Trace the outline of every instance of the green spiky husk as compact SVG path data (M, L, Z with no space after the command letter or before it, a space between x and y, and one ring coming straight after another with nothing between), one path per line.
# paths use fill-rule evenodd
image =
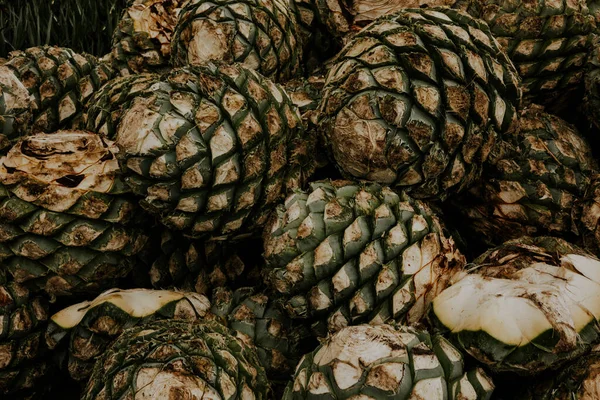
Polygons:
M113 45L111 55L112 65L123 75L151 72L165 72L169 70L171 39L181 10L190 0L130 0L122 14L117 27L113 34L112 41Z
M207 299L194 293L181 293L181 296L173 294L173 300L160 302L156 309L146 310L144 315L130 315L132 309L140 304L131 304L127 302L119 303L118 293L128 293L117 289L112 289L99 296L96 300L75 305L56 314L49 321L45 336L48 347L52 349L62 368L66 369L71 377L77 381L85 381L89 378L96 360L102 356L110 344L126 329L160 320L182 319L190 321L212 318L208 314L209 303ZM77 312L85 309L85 313L76 325L63 325L63 316ZM134 289L128 292L140 293L138 297L130 298L143 303L146 291L152 295L153 291L139 290ZM115 296L100 303L98 299L111 296ZM172 295L168 292L161 291L165 297ZM70 310L77 305L78 310Z
M4 270L0 272L0 361L0 394L13 398L26 398L40 391L40 382L50 369L49 361L45 357L47 349L43 337L43 332L46 328L48 316L48 302L46 298L32 294L24 287L13 281L7 281Z
M596 28L595 17L590 13L585 0L548 2L535 0L530 2L492 0L488 1L474 0L469 2L468 10L474 17L482 19L488 23L492 32L515 65L523 81L525 99L549 107L556 113L565 110L571 101L581 100L577 92L583 81L583 75L591 41Z

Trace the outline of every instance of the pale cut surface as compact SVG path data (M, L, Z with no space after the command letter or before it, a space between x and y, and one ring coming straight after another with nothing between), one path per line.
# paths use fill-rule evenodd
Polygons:
M79 324L84 317L87 311L103 303L111 303L133 317L140 318L153 314L163 306L173 301L186 297L196 306L196 310L207 312L210 308L210 303L205 296L194 293L188 293L165 290L133 289L126 290L112 289L103 293L93 300L75 304L60 311L52 316L52 321L64 329L69 329L74 327Z
M511 274L510 279L491 278L473 274L467 276L443 292L433 301L433 309L436 316L442 323L453 332L468 331L483 331L503 343L516 346L524 346L530 343L541 334L551 329L557 330L569 344L575 344L579 332L592 321L600 317L600 285L597 280L598 272L592 267L600 265L598 261L580 255L570 254L563 257L563 261L571 263L580 274L571 270L542 263L537 263Z
M2 122L2 129L0 129L0 135L5 134L10 136L13 130L18 130L20 126L25 125L31 116L32 101L29 93L27 89L21 81L17 77L12 70L5 66L0 65L0 99L3 99L4 104L0 105L0 122ZM15 119L11 126L6 126L7 121Z
M65 211L70 207L85 193L90 191L108 194L113 188L119 169L119 165L115 155L118 151L117 147L97 134L80 131L62 131L52 134L39 134L21 139L0 161L0 183L7 185L19 184L23 186L20 190L15 191L15 195L24 200L57 212Z

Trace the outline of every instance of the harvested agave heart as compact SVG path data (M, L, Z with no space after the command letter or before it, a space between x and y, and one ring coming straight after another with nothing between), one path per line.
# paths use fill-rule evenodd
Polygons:
M254 287L242 287L233 291L225 286L214 288L211 298L212 305L211 312L223 318L228 327L236 331L236 335L241 341L255 343L260 362L266 371L267 377L274 381L288 380L303 353L313 348L316 341L308 326L300 321L292 321L281 307L281 303L276 297L270 296Z
M108 349L96 363L89 381L81 396L81 400L115 400L127 398L134 400L157 399L194 399L267 400L269 393L269 385L264 370L260 364L254 345L235 338L232 331L215 322L194 322L175 320L153 322L126 330Z
M2 398L29 398L43 391L42 379L46 376L51 367L47 355L47 350L43 338L43 333L46 327L48 318L48 301L44 296L32 294L24 287L16 282L6 279L6 272L0 268L0 396L8 396Z
M118 149L109 141L96 134L82 131L61 131L53 134L40 134L23 138L0 160L0 261L17 282L34 291L43 290L51 296L99 292L114 285L117 279L123 277L132 269L132 257L142 249L147 237L139 230L130 225L136 211L136 204L121 177L116 155Z
M77 53L67 48L47 46L29 48L23 51L12 51L8 60L4 65L12 70L30 93L32 102L31 108L32 116L30 127L33 133L45 132L50 133L62 129L70 129L78 126L85 102L105 83L113 77L114 73L109 65L102 62L92 55L81 53Z
M600 346L596 345L589 354L584 355L563 368L550 377L540 379L532 384L528 385L526 389L516 394L513 398L517 400L595 400L600 398Z
M344 44L352 38L352 34L357 32L361 29L379 18L393 14L405 9L444 6L451 6L456 2L452 0L344 0L294 0L302 27L310 32L309 36L319 33L332 36L337 44ZM317 36L313 41L318 45L316 39L321 37ZM315 32L322 28L325 32Z
M283 400L305 400L318 398L343 400L402 399L453 400L490 400L494 389L494 383L481 367L465 371L461 353L443 337L437 336L432 337L425 331L420 331L404 326L382 325L359 325L345 328L324 340L318 348L303 357L297 367L295 375L284 393Z
M297 191L286 199L276 210L264 231L264 253L268 283L278 294L291 317L310 321L318 335L323 336L347 326L365 322L380 324L392 319L410 325L419 323L434 297L447 287L454 273L459 272L465 264L464 256L456 249L454 241L446 232L441 221L426 203L373 183L358 183L346 181L321 181L311 183L308 191Z
M78 381L84 381L89 378L96 360L103 355L110 344L126 329L159 320L181 319L191 321L209 318L210 303L206 297L195 293L160 290L136 289L124 290L112 289L101 294L93 300L75 304L56 313L50 319L46 333L46 342L59 358L71 377Z
M114 30L111 58L112 64L122 75L126 75L147 72L165 72L169 69L172 36L181 11L189 2L189 0L131 0L123 11L118 27Z
M179 67L188 65L201 66L213 62L229 64L238 63L249 69L256 70L264 76L279 82L292 78L300 72L302 55L302 45L298 40L298 25L289 0L195 0L182 10L172 41L172 64Z
M33 103L27 89L10 68L0 65L0 151L7 150L10 146L10 141L28 132L28 127L32 114L32 109Z
M431 311L432 320L457 346L494 371L509 371L525 375L535 375L546 370L556 369L566 362L582 355L600 338L600 261L582 250L560 239L550 237L524 238L509 241L488 251L476 259L466 273L434 299Z
M583 100L582 106L585 118L588 120L590 126L600 130L600 40L594 40L586 71L584 80L585 84L585 94ZM598 14L600 17L600 12Z
M596 27L595 17L589 10L585 0L558 0L552 1L536 0L524 2L519 0L472 0L461 3L468 3L467 11L476 18L480 18L488 24L492 33L516 67L522 79L525 100L544 105L548 111L559 114L566 111L572 102L581 100L580 95L587 58Z
M492 35L485 23L459 11L441 8L410 9L379 19L356 34L337 56L328 73L320 109L320 121L335 163L345 175L360 179L374 181L404 190L415 198L445 199L451 194L463 191L478 180L485 162L498 136L514 129L521 96L519 78L513 66Z
M584 248L600 258L600 175L596 175L591 176L590 183L586 190L585 195L574 205L574 221L575 229L583 243Z
M581 202L589 188L591 178L598 167L590 146L575 127L559 118L544 112L538 107L531 107L520 114L516 134L506 136L496 145L484 167L482 180L463 194L450 201L452 212L465 216L464 228L471 233L474 240L493 246L523 236L552 235L568 239L575 239L572 230L577 218L573 218L574 207ZM596 221L591 213L586 212L586 221L580 235L585 242L593 237ZM593 194L589 195L589 206L593 207Z
M120 155L126 168L126 180L135 193L142 196L141 205L170 229L183 231L186 235L197 238L220 237L237 237L254 233L264 225L269 213L289 190L301 187L313 171L314 137L304 132L297 110L283 89L254 71L237 65L179 68L161 77L147 74L116 79L103 87L89 103L86 118L87 128L113 138L123 151Z

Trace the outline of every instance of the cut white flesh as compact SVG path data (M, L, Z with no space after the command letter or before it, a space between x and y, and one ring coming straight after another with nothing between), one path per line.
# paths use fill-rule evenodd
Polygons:
M103 293L93 300L72 305L60 311L52 316L52 321L64 329L70 329L79 324L88 311L104 303L111 303L128 314L135 318L141 318L152 314L167 304L171 302L179 300L185 297L189 300L198 313L205 314L210 308L210 302L206 297L196 293L192 293L163 290L135 289L126 290L112 289Z
M600 269L600 263L592 258L572 254L564 256L561 260L570 263L575 271L542 263L537 263L516 272L508 279L491 278L475 274L470 274L440 294L433 302L434 313L441 323L455 333L463 331L483 331L504 344L516 346L525 346L546 331L553 329L559 333L564 344L575 345L579 332L592 321L600 317L600 285L598 281Z

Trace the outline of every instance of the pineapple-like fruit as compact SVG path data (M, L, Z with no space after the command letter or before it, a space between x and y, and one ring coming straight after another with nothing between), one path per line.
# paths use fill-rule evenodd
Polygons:
M466 218L465 226L476 239L493 246L518 237L548 234L567 238L571 236L573 207L583 196L590 182L590 178L597 166L589 145L574 127L559 118L544 112L538 107L532 107L523 112L519 118L517 132L498 143L485 166L482 180L463 195L452 201L452 207Z
M402 10L410 8L445 6L451 6L456 2L452 0L398 0L394 1L386 0L294 0L299 13L304 24L311 27L313 31L321 26L326 27L326 34L332 36L338 44L344 43L351 39L352 35L378 18L396 13Z
M264 231L264 253L270 285L284 300L284 305L291 317L311 320L316 333L320 335L362 322L383 323L391 319L414 325L420 321L434 297L446 288L452 276L464 266L465 259L456 248L453 239L447 235L439 219L425 203L377 184L362 184L344 181L323 181L312 183L308 192L298 191L287 198L284 204L279 206Z
M51 296L98 292L114 286L116 279L124 276L132 269L132 257L141 250L146 240L144 233L130 224L136 213L136 205L120 175L120 170L116 157L118 150L112 143L96 134L82 131L62 131L52 134L39 134L22 138L0 161L0 261L17 282L34 291L44 290Z
M111 54L111 60L114 66L122 75L126 75L147 72L161 72L169 69L171 50L171 40L181 10L188 4L190 0L131 0L128 5L123 11L118 26L113 35L113 48Z
M491 379L481 368L465 371L461 353L444 338L437 336L432 337L425 331L418 331L409 327L385 325L374 326L368 325L359 325L346 328L327 338L317 349L303 357L298 366L293 380L286 389L283 400L324 399L388 399L467 400L489 400L495 387Z
M517 0L467 0L469 13L487 22L492 32L515 65L523 81L525 98L536 103L546 105L556 112L562 111L574 100L580 101L576 92L582 83L586 60L596 26L594 16L590 13L585 0L562 0L554 1L536 0L525 2Z
M432 320L460 348L494 371L510 371L525 375L535 375L545 370L558 368L562 364L585 353L600 337L600 261L564 240L550 237L524 237L503 244L488 251L473 261L470 268L448 288L435 298L431 311Z
M595 175L591 176L591 181L583 197L575 204L574 211L574 219L575 231L578 233L584 248L593 254L600 257L600 175Z
M172 42L172 65L177 66L195 65L200 66L211 62L240 63L247 68L256 70L265 76L283 82L299 73L302 59L302 43L299 42L297 21L289 0L195 0L183 9L176 27Z
M254 232L265 223L269 213L289 189L300 187L311 173L314 141L305 136L297 110L283 89L257 73L240 65L211 66L176 69L161 78L155 75L140 75L117 79L106 85L90 102L86 119L88 128L114 139L123 150L122 158L127 169L127 182L137 194L142 196L141 205L173 230L180 230L193 237L232 237Z
M269 378L273 380L288 379L304 351L313 350L307 347L311 342L312 335L306 325L289 319L278 301L252 287L243 287L233 291L226 287L222 286L214 289L211 297L212 303L211 311L224 319L228 327L236 331L236 336L245 342L251 342L256 346L258 356Z
M48 319L48 302L44 297L30 293L26 288L14 281L6 279L5 271L0 268L0 397L7 398L28 398L40 390L39 383L49 370L49 363L45 356L46 348L43 335Z
M569 364L550 377L542 379L527 386L523 393L518 392L514 398L517 400L591 400L600 399L600 346L596 345L591 352Z
M156 239L148 245L153 245L159 249L157 256L152 257L149 266L144 266L144 272L149 275L150 284L155 288L176 288L183 290L193 291L210 297L213 289L217 287L224 287L233 288L242 286L257 285L261 283L260 270L257 260L248 253L262 245L255 239L248 239L234 245L221 241L204 241L187 238L179 232L163 229L159 236L158 245Z
M596 129L600 129L600 39L596 39L592 47L584 80L585 84L585 94L583 100L582 106L585 116L589 122L589 125ZM600 12L598 14L600 17Z
M134 400L187 398L194 399L250 399L263 400L267 399L269 387L264 370L260 364L254 346L235 338L232 332L216 322L192 323L184 321L168 320L158 321L126 330L108 349L96 364L81 400L116 400L126 398Z
M104 83L112 78L114 74L110 66L99 61L91 55L77 53L67 48L44 46L30 48L26 50L11 52L8 60L4 65L11 69L28 90L32 98L32 112L31 133L42 132L50 133L60 129L76 128L85 103Z
M328 74L322 102L320 119L334 159L344 174L401 188L415 197L444 199L450 194L462 191L479 178L482 167L498 135L513 130L521 95L518 76L512 64L501 50L486 24L459 11L441 8L411 9L378 20L355 35L338 55Z
M195 293L162 290L132 289L127 290L111 289L101 294L93 300L75 304L60 311L51 317L46 334L46 340L49 348L56 351L60 349L60 360L74 380L83 381L89 378L96 360L102 356L110 344L126 329L158 320L182 319L191 321L204 319L209 315L210 303L206 297Z
M32 109L33 103L30 95L27 89L10 68L0 64L0 151L10 148L10 140L27 133L30 121L32 117Z

